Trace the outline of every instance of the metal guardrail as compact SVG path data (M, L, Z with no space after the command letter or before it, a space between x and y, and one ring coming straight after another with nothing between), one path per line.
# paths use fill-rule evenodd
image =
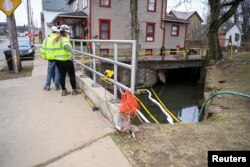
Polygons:
M85 65L84 63L77 60L74 60L76 63L81 65L82 67L82 74L84 70L84 68L92 72L93 74L93 86L97 86L96 81L97 74L100 77L106 77L101 73L96 70L96 60L101 60L103 61L114 65L114 77L113 79L109 78L108 80L114 85L114 89L113 93L114 99L112 100L117 101L118 99L118 87L131 92L134 94L135 90L136 72L136 63L137 65L136 58L136 41L134 40L87 40L71 39L71 40L73 47L74 52L77 53L81 54L88 57L92 59L92 64L90 64L90 66ZM125 63L119 62L118 57L118 44L131 44L131 64L127 64ZM96 55L96 46L103 43L106 44L113 44L113 47L108 49L113 49L114 51L114 59L106 58ZM130 74L131 80L130 87L128 87L118 81L118 66L124 67L125 68L131 70L131 76ZM83 51L83 43L86 43L87 46L90 42L92 46L92 51L86 52ZM80 45L80 51L76 49L76 42L81 44Z

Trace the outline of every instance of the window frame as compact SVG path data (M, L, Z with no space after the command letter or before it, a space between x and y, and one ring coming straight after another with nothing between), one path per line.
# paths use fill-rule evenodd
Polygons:
M104 39L104 40L112 38L111 37L111 20L109 19L99 19L99 39ZM101 27L102 23L108 23L108 27L107 34L108 32L107 37L106 39L102 38L102 25Z
M79 11L79 0L75 0L77 1L74 1L73 6L73 11Z
M111 8L111 0L108 0L109 5L108 3L108 5L104 5L102 4L102 0L99 0L99 5L100 7Z
M239 33L235 33L234 36L234 41L237 42L240 40L240 34Z
M147 7L147 11L150 12L156 12L157 0L153 0L155 1L154 4L154 10L150 10L149 8L150 2L150 0L148 0Z
M98 51L100 52L100 56L103 57L108 57L109 55L109 49L105 48L102 48ZM102 55L101 53L102 51L106 51L107 53L107 55Z
M85 7L83 6L83 10L87 8L88 8L88 0L83 0L82 2L83 4L81 5L84 5L85 4L84 1L86 2L86 5Z
M172 24L171 29L171 36L178 37L179 35L179 33L180 25L176 24ZM173 27L177 27L176 34L173 34Z
M145 56L153 56L153 49L145 49ZM152 54L146 54L150 52Z
M155 27L156 23L150 22L146 22L146 37L145 41L148 42L154 42L155 40ZM153 26L153 34L152 32L153 35L152 36L153 40L152 41L148 40L148 36L149 38L148 33L148 28L150 25Z

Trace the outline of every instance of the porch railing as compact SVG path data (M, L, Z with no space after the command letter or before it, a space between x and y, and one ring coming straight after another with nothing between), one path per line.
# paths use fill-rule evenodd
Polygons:
M81 61L74 59L75 63L80 64L82 69L82 73L84 72L84 68L92 72L93 76L92 78L93 80L93 86L97 86L96 80L97 76L101 77L105 77L105 75L100 72L96 70L96 60L101 60L103 61L114 65L113 69L114 71L114 75L113 79L111 78L107 79L113 84L114 88L113 91L114 101L118 100L118 88L123 88L121 89L127 90L133 93L135 92L136 70L136 64L137 66L136 57L136 41L134 40L89 40L71 39L71 40L73 47L74 52L79 54L82 56L88 57L92 60L88 63L90 63L90 66L88 66ZM128 48L131 49L131 64L127 64L122 62L118 60L118 43L119 45L123 44L130 45L132 46ZM130 83L130 87L127 86L123 84L118 81L118 66L131 70L130 76L131 80ZM113 47L109 48L110 49L114 51L113 58L108 58L102 57L96 54L96 50L97 46L99 46L102 44L108 44ZM92 45L92 49L88 49L88 51L83 51L84 49L83 50L84 43L87 48L90 45ZM76 47L76 43L80 44L80 48L78 50Z

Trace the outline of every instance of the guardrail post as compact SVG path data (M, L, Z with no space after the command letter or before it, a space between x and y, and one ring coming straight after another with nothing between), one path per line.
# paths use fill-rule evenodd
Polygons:
M95 74L96 70L96 60L97 59L93 58L93 71L94 69L93 76L93 82L92 87L97 87L98 85L96 83L96 72ZM93 52L93 55L96 55L96 44L93 40L92 44L93 50L92 54Z
M75 45L75 41L72 41L73 45L73 49L76 50Z
M136 68L137 64L136 59L136 41L133 41L132 46L132 56L131 67L132 65L131 70L131 91L134 95L135 92L135 88L136 76Z
M114 97L112 101L111 99L111 103L119 103L120 101L118 98L118 88L116 84L115 84L118 80L118 64L117 66L118 58L118 50L117 43L114 43L114 94L113 92Z
M83 67L82 65L80 78L85 78L86 76L84 69L84 65ZM82 54L83 52L83 43L81 40L80 44L80 48ZM81 63L84 64L84 55L81 55Z

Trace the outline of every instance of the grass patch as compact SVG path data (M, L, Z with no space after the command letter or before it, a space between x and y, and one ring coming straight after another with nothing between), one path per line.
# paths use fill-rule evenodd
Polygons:
M131 165L136 167L167 166L177 167L190 166L194 167L207 166L207 152L211 150L250 150L250 133L249 129L250 125L250 100L236 96L225 95L219 98L214 99L213 105L220 108L220 112L215 112L209 119L197 124L189 124L161 125L151 124L139 126L140 131L134 134L136 137L130 140L125 136L115 133L111 137L131 163ZM211 85L211 89L208 91L222 90L237 91L250 94L250 86L249 82L250 74L250 63L247 62L250 60L250 53L237 53L232 56L232 60L222 62L209 69L207 75L207 81ZM218 82L222 80L226 82Z
M0 73L0 80L4 80L13 79L24 77L28 77L32 75L33 66L31 67L23 67L20 73L14 73L14 71L10 71L7 69L6 68L1 70Z

